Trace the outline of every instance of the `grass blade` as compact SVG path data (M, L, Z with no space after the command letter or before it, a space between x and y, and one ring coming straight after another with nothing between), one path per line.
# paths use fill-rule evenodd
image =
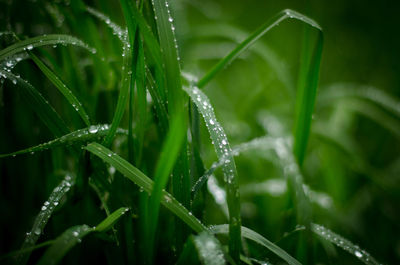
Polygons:
M60 235L50 247L46 251L37 264L40 265L52 265L56 264L61 261L62 258L67 254L69 250L77 244L80 243L85 236L94 231L94 229L86 225L78 225L80 226L75 226L68 229Z
M125 213L129 211L129 208L123 207L122 207L115 211L111 214L104 220L99 224L96 226L95 231L100 232L105 232L109 230L114 224L114 223L118 221L120 217L122 217Z
M102 137L106 136L109 130L109 125L106 124L102 125L93 125L87 128L81 129L70 133L63 136L42 144L25 149L7 154L0 154L0 158L19 155L21 154L25 154L34 152L38 152L50 149L61 146L66 146L75 145L81 143L86 143L90 141L93 141ZM127 134L126 130L118 129L116 133Z
M72 92L51 69L46 66L39 58L32 53L30 51L30 56L35 63L39 68L46 76L56 87L64 96L68 101L75 111L77 111L80 116L87 126L90 126L90 122L89 117L82 105L82 104L76 97Z
M39 238L43 231L54 210L57 206L62 198L70 189L74 185L74 181L68 173L58 186L53 190L48 199L43 205L33 224L31 231L27 233L23 244L21 250L33 247ZM18 258L20 264L25 264L28 260L30 255L30 251L21 254Z
M127 38L127 31L122 29L119 25L113 22L109 17L97 10L91 7L86 7L87 12L89 13L98 19L102 21L112 30L114 35L116 35L123 43Z
M56 137L60 137L70 132L68 128L60 117L54 109L34 87L26 81L10 72L0 70L0 77L6 78L10 80L14 84L18 85L22 95L24 98L37 114L42 121Z
M233 50L225 57L220 61L200 79L197 85L200 88L204 87L207 83L213 79L215 75L228 65L238 57L251 46L260 38L267 33L272 29L277 26L283 21L287 19L295 19L305 23L312 27L317 29L322 33L321 27L313 20L295 11L288 9L282 11L274 17L261 26L255 31L247 38L243 41Z
M326 228L318 224L312 224L311 228L312 232L313 232L321 237L346 251L360 260L365 264L370 265L376 265L381 264L375 260L369 253L359 247L348 240Z
M149 202L149 219L151 223L150 227L149 236L150 247L153 248L155 234L158 221L158 216L162 192L166 185L182 146L183 141L185 136L185 131L182 124L183 114L175 117L170 127L170 130L168 134L164 143L158 163L155 171L154 184L153 190L152 190Z
M242 226L241 228L242 234L243 237L253 241L263 246L268 249L287 262L292 265L302 265L298 261L281 248L265 238L261 235L254 231L248 228ZM229 229L228 225L224 224L225 225L219 225L211 226L210 228L210 232L217 234L227 234L229 230Z
M68 252L72 248L77 244L81 242L84 237L93 232L105 232L130 209L123 207L114 212L101 222L98 226L94 227L90 227L87 225L81 225L72 227L63 232L46 251L39 261L37 265L53 265L58 263Z
M154 185L153 181L144 174L138 169L108 149L101 145L97 143L91 143L84 149L86 149L95 155L101 158L102 160L111 165L123 175L140 187L145 191L150 194L151 194ZM172 196L172 195L165 191L162 192L161 202L165 207L173 213L195 231L198 232L203 231L208 229L195 217Z
M190 98L194 102L204 119L211 138L213 142L216 153L219 159L224 159L225 162L222 166L227 193L227 198L229 213L230 235L230 254L235 261L239 262L239 254L241 247L241 243L240 228L241 224L240 211L240 197L238 188L236 167L230 146L226 135L222 127L216 119L213 108L207 96L200 90L196 87L184 87L185 91L189 94Z
M11 45L0 51L0 61L2 61L9 57L18 53L31 50L38 47L50 45L55 45L59 44L79 46L88 50L92 53L96 53L96 50L90 47L82 41L73 36L60 34L52 34L50 35L44 35L35 37L20 41L16 43Z

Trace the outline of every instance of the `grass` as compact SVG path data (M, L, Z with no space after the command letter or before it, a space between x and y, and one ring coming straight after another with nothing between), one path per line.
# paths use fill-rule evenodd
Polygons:
M12 228L2 235L0 262L22 264L78 264L82 263L139 264L173 263L184 264L316 264L359 263L378 264L378 260L391 261L380 247L361 239L356 228L366 200L379 199L387 192L390 199L397 196L398 188L388 176L398 173L397 159L388 170L382 170L369 163L372 152L359 151L354 126L364 118L379 125L382 131L398 137L400 115L399 100L375 88L339 83L317 91L323 46L323 31L317 22L296 11L285 9L249 34L229 25L199 27L197 33L202 42L214 38L224 38L235 44L231 50L226 50L209 64L194 61L195 71L186 55L194 46L179 47L179 18L175 18L176 6L164 0L144 1L121 0L116 7L104 0L90 7L81 1L72 1L68 4L38 1L34 6L38 11L43 5L45 12L35 12L33 21L17 16L25 23L36 23L35 19L48 26L49 34L36 35L31 32L20 32L12 22L0 36L1 126L0 168L2 173L2 204L16 214L6 214L0 224ZM297 77L280 63L280 55L265 44L263 37L293 24L304 27L302 47L294 46L301 53ZM242 66L252 60L258 71L268 65L273 81L271 86L266 86L270 77L255 74L252 68ZM259 77L260 89L241 91L253 75ZM354 199L345 190L354 186L361 187ZM326 116L326 120L313 120L315 109ZM221 102L228 102L228 111L222 111ZM336 233L335 229L345 233L348 239ZM347 179L349 170L356 179ZM234 79L244 78L244 85ZM53 28L54 20L62 24ZM346 208L351 200L352 208Z

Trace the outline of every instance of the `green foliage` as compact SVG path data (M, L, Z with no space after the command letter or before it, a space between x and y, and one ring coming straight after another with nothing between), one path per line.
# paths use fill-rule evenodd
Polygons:
M0 17L7 17L7 30L0 33L0 168L2 181L0 203L7 209L1 221L2 227L13 227L2 233L0 262L24 264L227 264L348 264L356 261L372 264L397 260L384 244L396 245L396 239L385 241L385 230L397 226L395 206L399 188L399 157L395 151L400 135L400 104L398 98L376 88L348 83L318 86L324 39L321 26L310 17L286 8L250 33L234 25L214 21L204 26L201 18L209 18L217 11L198 1L108 1L95 1L89 7L81 1L37 1L27 4L32 10L30 18L18 13L24 3L9 2ZM376 139L387 137L386 149ZM317 223L324 224L349 238L344 237ZM382 208L383 215L377 217L376 209ZM372 226L368 218L381 222Z

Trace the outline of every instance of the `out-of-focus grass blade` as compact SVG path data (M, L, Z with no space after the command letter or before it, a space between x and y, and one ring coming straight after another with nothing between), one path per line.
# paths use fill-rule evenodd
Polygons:
M392 113L400 119L400 101L392 96L388 95L383 91L373 87L369 86L365 86L357 84L345 83L335 83L322 90L318 97L318 102L322 105L330 104L334 103L336 98L337 99L360 98L372 102L388 111Z
M203 264L208 265L222 265L226 263L222 249L220 243L213 235L205 231L193 237L194 244L198 252L199 257Z
M14 84L18 85L22 95L29 104L28 104L37 114L42 121L49 129L55 136L60 137L70 132L67 126L54 109L34 87L26 81L10 72L6 71L0 70L0 76L8 79Z
M105 147L99 144L95 143L91 143L84 149L86 149L100 158L107 163L111 165L123 175L129 179L148 193L151 194L153 186L153 181L144 174L138 169ZM196 232L199 232L207 229L203 224L175 199L172 195L165 191L162 191L161 203Z
M92 228L86 225L78 225L80 226L75 226L68 229L60 235L50 247L46 251L37 264L40 265L53 265L58 263L65 255L69 250L77 244L82 241L83 237L84 237L95 230L95 228Z
M375 260L369 253L359 247L348 240L326 228L318 224L313 223L311 226L311 230L318 235L324 239L343 249L344 250L353 255L360 260L365 264L370 265L376 265L381 264Z
M287 262L292 265L301 265L301 263L299 262L285 251L275 244L265 238L261 235L254 231L248 228L242 226L241 228L242 234L243 237L253 241L263 246L271 251L280 257ZM217 234L227 234L229 230L229 229L228 225L224 224L225 225L219 225L211 226L210 228L210 232Z
M39 68L46 76L57 88L64 96L68 101L71 105L74 110L77 111L80 116L87 126L90 126L90 122L89 117L82 105L81 103L72 92L61 80L53 71L49 68L36 56L32 53L30 53L30 56L35 63Z
M222 166L227 193L227 199L229 212L230 236L229 246L230 248L230 254L235 261L239 262L239 255L241 247L241 243L240 228L241 224L240 209L240 196L238 188L236 166L228 140L228 139L222 127L216 119L213 108L207 96L200 90L196 87L184 87L185 91L189 94L190 98L194 102L204 119L214 146L217 155L220 160L224 159L225 162Z
M239 56L248 48L252 45L260 38L267 33L273 28L279 25L283 21L287 19L295 19L305 23L321 31L321 27L313 20L295 11L288 9L282 11L274 17L261 26L242 42L224 58L220 61L198 81L197 86L200 88L204 87L207 83L213 79L215 75L228 65Z
M80 143L84 143L98 139L102 137L106 136L109 130L109 125L106 124L102 125L91 125L90 127L72 132L63 136L42 144L8 154L1 154L0 158L19 155L29 153L42 151L61 146L66 146L75 145ZM126 130L118 128L117 133L123 134L127 134Z
M4 60L9 57L15 54L25 51L29 51L35 48L48 45L56 45L58 44L80 46L88 50L93 53L97 52L96 51L80 40L75 37L69 35L57 34L52 34L50 35L44 35L35 37L20 41L16 43L11 45L0 51L0 61Z
M117 222L119 218L129 211L129 208L123 207L115 211L111 214L104 220L99 224L96 226L95 231L100 232L104 232L110 229L112 229L111 228L115 222Z
M150 227L149 236L150 247L153 247L154 238L158 221L158 218L160 203L162 192L166 185L182 146L183 141L186 133L185 128L186 127L182 128L183 124L183 114L176 113L179 115L174 117L174 119L171 124L170 129L164 143L158 163L155 171L154 184L151 194L149 202L149 219L151 223Z
M77 244L80 243L85 236L93 232L105 232L130 209L123 207L114 212L105 219L96 227L90 227L87 225L81 225L72 227L63 232L46 251L37 264L40 265L53 265L58 263L68 252L72 248Z
M43 231L54 210L57 206L62 198L70 189L74 182L73 178L67 173L65 177L61 182L52 192L49 197L47 201L45 201L39 213L36 218L32 227L31 231L27 233L23 244L21 250L33 247L39 238ZM30 255L30 251L22 254L18 257L19 264L25 264L28 260Z

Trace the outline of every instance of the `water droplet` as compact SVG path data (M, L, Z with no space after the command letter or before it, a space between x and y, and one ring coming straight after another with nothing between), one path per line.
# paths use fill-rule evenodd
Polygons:
M77 231L75 231L71 234L73 234L73 236L77 237L79 234Z
M362 258L363 255L362 254L360 251L356 250L354 253L356 257L361 258Z
M33 49L33 45L29 44L31 45L29 45L25 48L28 50L32 50Z
M98 126L91 125L93 126L90 126L88 131L90 132L88 133L93 133L91 134L97 133L98 129Z
M41 232L40 228L36 228L34 231L35 236L36 235L40 235L41 233Z

